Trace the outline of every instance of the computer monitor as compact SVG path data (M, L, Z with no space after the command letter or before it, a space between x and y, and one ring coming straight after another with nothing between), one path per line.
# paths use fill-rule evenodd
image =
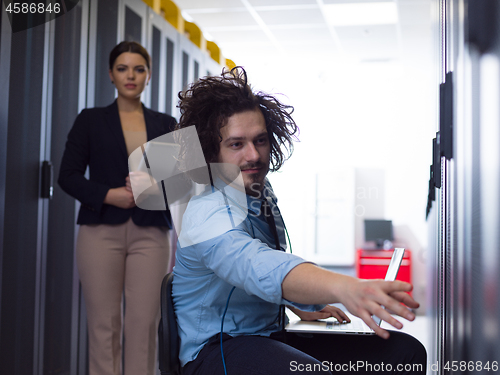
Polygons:
M364 220L365 230L365 241L375 241L376 247L378 248L382 248L386 240L393 241L393 229L391 220Z

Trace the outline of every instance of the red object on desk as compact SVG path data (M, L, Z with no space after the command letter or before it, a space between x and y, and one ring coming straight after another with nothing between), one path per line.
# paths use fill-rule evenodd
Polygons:
M358 278L365 279L384 279L394 250L368 250L358 249L356 256L356 273ZM412 281L411 266L411 251L405 248L405 253L396 279L399 280L411 283Z

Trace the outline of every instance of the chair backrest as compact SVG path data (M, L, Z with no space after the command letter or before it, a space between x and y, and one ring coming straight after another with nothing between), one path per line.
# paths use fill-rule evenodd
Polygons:
M169 273L164 277L161 288L161 318L158 330L159 348L159 367L162 375L179 375L181 370L179 359L179 346L180 342L178 334L177 325L172 296L172 287L173 273Z

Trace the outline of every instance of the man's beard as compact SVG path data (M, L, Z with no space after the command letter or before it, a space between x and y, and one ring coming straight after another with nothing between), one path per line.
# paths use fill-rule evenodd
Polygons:
M241 171L248 169L258 168L260 169L259 173L245 175L245 190L246 194L252 196L259 197L263 188L264 180L268 170L265 164L259 161L260 162L246 164L240 167ZM266 173L263 175L264 171Z
M240 170L243 170L241 171L248 169L260 168L261 169L266 167L266 165L260 161L259 161L255 163L250 163L240 166Z

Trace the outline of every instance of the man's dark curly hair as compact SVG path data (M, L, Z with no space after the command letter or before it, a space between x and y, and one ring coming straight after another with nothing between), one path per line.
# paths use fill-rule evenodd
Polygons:
M277 171L291 155L293 151L293 140L297 140L298 127L292 117L293 107L282 103L273 96L260 92L254 93L247 81L247 76L245 70L239 66L229 71L225 68L220 76L211 76L205 77L192 84L188 89L179 93L179 107L181 115L180 120L176 128L179 129L195 125L204 155L207 163L217 162L222 138L220 129L227 124L228 118L235 114L250 110L259 109L264 117L271 147L270 171Z

